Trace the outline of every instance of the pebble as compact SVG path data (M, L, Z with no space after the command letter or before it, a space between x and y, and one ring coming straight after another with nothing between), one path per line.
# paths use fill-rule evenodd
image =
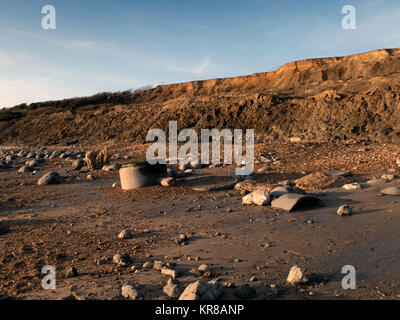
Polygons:
M126 284L122 286L121 290L122 296L129 299L134 300L140 297L142 297L141 290L141 288L137 286L133 286L128 284Z
M306 279L302 270L296 265L291 268L286 281L288 284L293 285L306 281Z
M176 184L176 179L172 177L166 177L168 178L163 178L161 181L161 185L165 187L175 186Z
M337 210L337 214L340 216L350 216L352 214L352 210L351 206L347 205L344 205L340 206Z
M66 272L66 277L69 278L77 277L78 275L77 269L75 267L71 267L67 269Z
M128 229L125 229L121 231L118 236L119 239L131 239L132 237L132 235Z

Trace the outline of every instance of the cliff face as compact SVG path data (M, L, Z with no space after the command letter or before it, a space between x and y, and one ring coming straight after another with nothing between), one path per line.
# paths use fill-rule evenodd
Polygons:
M169 120L177 120L179 129L192 127L199 130L203 128L254 128L258 140L287 139L293 136L301 136L310 141L354 138L390 142L400 141L400 107L399 103L400 73L400 49L382 49L363 54L334 58L311 59L290 63L273 72L252 74L248 76L165 85L136 93L104 94L91 97L20 106L0 112L0 143L37 143L41 144L74 142L93 143L109 140L142 142L150 128L160 128L167 131Z

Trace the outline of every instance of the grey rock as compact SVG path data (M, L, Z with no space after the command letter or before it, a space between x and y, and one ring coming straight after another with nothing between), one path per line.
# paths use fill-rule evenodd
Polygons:
M216 300L221 296L223 292L223 288L219 282L215 283L207 283L200 281L196 281L196 282L189 284L185 289L179 298L179 300Z
M117 171L122 167L118 164L108 164L110 165L106 165L102 167L102 170L107 172L110 171Z
M305 195L290 193L285 194L271 202L271 207L282 209L286 211L303 210L313 208L322 205L322 201L318 198L309 195Z
M347 205L343 205L338 208L337 213L340 216L350 216L352 214L352 210L351 206Z
M74 160L72 163L72 167L75 169L73 170L80 170L85 164L85 162L81 159L76 159L78 160Z
M168 297L173 298L179 298L182 292L182 290L178 284L172 283L168 283L165 287L164 285L163 291Z
M18 171L19 173L32 172L34 171L34 168L30 166L26 165L22 166Z
M38 180L38 185L45 185L58 184L61 182L61 178L57 172L50 172L48 173L47 173Z
M132 237L132 235L128 229L125 229L121 231L118 236L119 239L131 239Z
M133 286L129 284L126 284L122 286L121 291L122 296L128 299L134 300L143 296L141 290L142 289L138 286Z
M128 254L124 253L125 254L117 254L113 256L113 262L117 264L122 266L126 266L132 263L132 259L131 258Z
M382 190L381 193L387 195L400 196L400 188L398 187L389 187L387 188Z
M78 275L77 269L75 267L71 267L67 269L65 273L66 277L69 278L77 277Z
M237 298L244 299L249 299L254 298L257 294L257 293L254 288L253 288L247 284L245 284L236 288L234 294Z
M2 221L0 221L0 235L5 234L9 232L9 228L7 224L6 226L6 223Z

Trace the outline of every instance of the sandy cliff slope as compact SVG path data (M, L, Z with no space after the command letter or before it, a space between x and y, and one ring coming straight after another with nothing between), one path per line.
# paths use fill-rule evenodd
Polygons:
M139 92L105 93L91 97L70 99L23 105L0 111L0 143L22 143L39 144L97 143L105 140L143 142L149 128L168 129L168 120L177 120L179 129L191 127L198 130L204 128L254 128L259 141L286 139L295 136L300 136L309 141L321 141L337 139L367 139L383 142L400 142L400 106L399 102L400 72L400 49L383 49L366 53L343 57L314 59L292 62L275 71L239 77L165 85Z

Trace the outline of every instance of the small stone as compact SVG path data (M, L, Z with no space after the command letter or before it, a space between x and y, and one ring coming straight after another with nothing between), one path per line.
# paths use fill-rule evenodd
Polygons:
M385 180L390 180L390 181L394 179L395 177L394 175L384 174L380 177Z
M78 275L77 269L75 267L71 267L67 269L66 272L66 277L69 278L77 277Z
M291 285L294 285L298 283L305 282L306 280L306 279L302 270L296 265L295 264L290 270L289 274L287 278L287 283Z
M198 269L199 272L202 273L210 272L210 269L208 265L207 264L203 264L199 266Z
M132 237L132 235L128 229L125 229L121 231L118 236L119 239L131 239Z
M242 202L243 205L248 205L255 204L261 206L266 205L270 202L271 198L270 195L266 190L262 189L258 189L243 197Z
M337 213L340 216L350 216L352 214L352 210L351 206L347 205L343 205L338 208Z
M5 234L9 232L9 227L4 223L6 222L0 221L0 235Z
M128 254L125 253L121 255L119 254L117 254L113 256L113 262L117 264L122 266L126 266L132 263L132 259L131 258Z
M107 172L110 171L117 171L119 170L121 166L118 164L108 164L110 165L106 165L102 167L102 170Z
M143 269L149 269L153 267L151 266L153 266L151 262L145 262L142 266Z
M121 290L122 294L122 296L129 299L134 300L140 297L142 297L141 291L139 287L135 287L131 285L127 284L123 286L122 286Z
M85 162L81 159L76 159L78 160L74 160L72 163L72 166L74 170L80 170L85 164Z
M160 261L154 261L153 264L153 269L157 271L161 271L163 267L163 263Z
M176 279L178 277L179 273L177 270L172 269L164 267L161 269L161 273L164 275L166 275L172 277L174 279Z
M17 171L20 173L28 172L32 172L34 169L33 167L26 165L24 166L23 166Z
M87 180L91 181L94 180L94 176L92 174L88 174L90 175L87 175Z
M172 283L168 283L163 289L163 291L168 297L173 298L179 298L180 294L181 296L182 291L179 286L178 284Z
M256 292L252 287L247 284L245 284L235 289L234 295L239 298L242 299L250 299L254 297L257 293Z
M176 179L172 177L166 177L168 178L163 178L161 181L161 185L165 187L175 186L176 184Z
M350 184L346 184L342 186L343 189L348 190L356 190L361 189L361 185L358 183L352 183Z
M256 276L252 276L249 280L251 282L255 282L259 280Z

